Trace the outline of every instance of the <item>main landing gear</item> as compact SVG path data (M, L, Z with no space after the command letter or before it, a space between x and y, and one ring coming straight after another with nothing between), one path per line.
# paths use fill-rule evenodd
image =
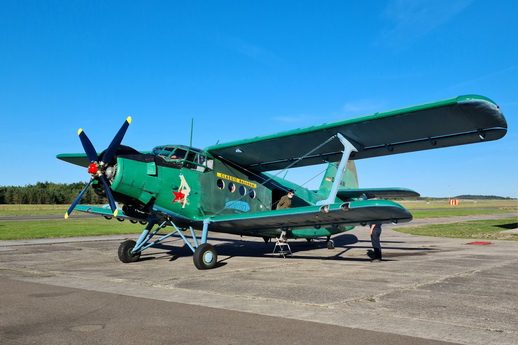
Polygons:
M157 222L150 221L136 242L132 240L127 240L121 243L118 249L118 256L120 261L124 263L129 263L138 261L143 251L164 240L175 234L179 235L185 243L193 252L193 260L195 267L201 270L214 268L217 263L217 252L212 244L206 243L208 230L209 221L204 221L201 241L200 245L193 229L190 226L192 244L189 240L172 221L163 221L155 230L151 231L153 227ZM172 226L175 230L163 236L152 242L149 241L162 229L167 225Z
M334 249L335 249L335 245L333 240L330 239L330 236L327 236L327 240L326 242L327 248L331 250Z
M200 270L206 269L210 269L214 268L217 262L217 254L215 249L212 245L208 243L204 243L199 246L195 251L193 257L194 265Z
M136 245L136 242L132 240L127 240L123 242L122 242L120 246L119 245L118 254L119 260L124 263L126 263L135 262L139 260L141 253L142 252L132 253L132 252Z
M327 236L326 243L327 248L331 250L336 248L333 240L331 240L331 236ZM309 244L310 243L313 241L313 238L306 238L306 240Z

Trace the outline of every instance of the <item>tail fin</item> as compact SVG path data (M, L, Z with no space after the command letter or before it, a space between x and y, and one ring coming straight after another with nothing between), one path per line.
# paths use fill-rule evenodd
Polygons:
M342 180L340 184L340 189L358 189L358 180L356 168L354 161L349 160L346 166L346 170L342 177ZM324 197L328 196L335 178L337 171L338 167L338 163L330 163L327 169L318 191L318 194Z

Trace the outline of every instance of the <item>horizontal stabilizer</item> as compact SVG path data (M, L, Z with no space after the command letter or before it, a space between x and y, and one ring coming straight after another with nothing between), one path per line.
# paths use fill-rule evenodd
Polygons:
M371 199L374 198L388 199L397 198L415 198L420 196L420 194L412 190L404 188L365 188L363 189L343 189L338 191L337 197L343 201L347 201L352 199L361 198Z

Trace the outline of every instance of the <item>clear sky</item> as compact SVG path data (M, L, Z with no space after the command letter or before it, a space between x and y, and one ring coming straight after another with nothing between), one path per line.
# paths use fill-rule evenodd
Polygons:
M194 118L194 146L203 148L212 144L274 133L472 93L487 96L499 104L508 121L509 133L499 141L357 161L361 187L408 187L426 196L444 196L464 194L487 194L518 197L518 46L517 1L462 0L294 1L205 1L1 0L0 5L0 148L3 156L0 185L26 185L40 181L61 182L88 181L86 169L57 160L56 153L83 152L76 130L83 128L99 151L106 147L127 116L132 116L133 120L123 143L140 150L148 150L159 144L189 144L191 119ZM323 169L317 168L289 171L287 178L302 184ZM308 185L319 185L319 177Z

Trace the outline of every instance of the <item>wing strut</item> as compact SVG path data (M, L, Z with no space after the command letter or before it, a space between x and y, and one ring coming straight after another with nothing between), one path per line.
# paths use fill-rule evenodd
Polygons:
M317 205L327 205L335 203L336 198L342 177L345 172L346 168L346 164L352 152L359 152L341 133L337 133L337 137L343 145L344 149L340 163L330 192L328 198L317 202Z

